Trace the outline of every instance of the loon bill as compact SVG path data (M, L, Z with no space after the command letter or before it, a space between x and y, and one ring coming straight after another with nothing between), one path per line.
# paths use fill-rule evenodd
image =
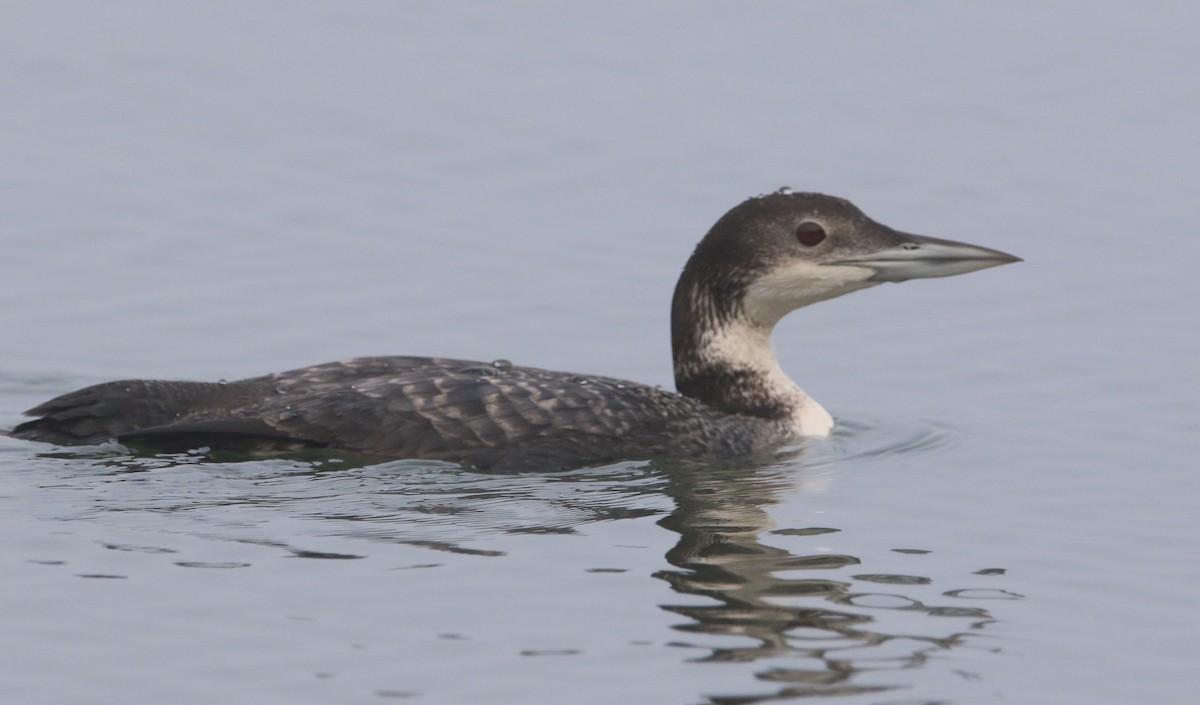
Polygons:
M848 201L825 195L784 190L744 201L722 217L696 247L677 284L670 313L676 393L627 381L496 363L405 356L357 358L231 382L131 380L102 383L60 396L25 412L36 418L15 427L13 437L57 444L85 444L116 440L155 449L180 451L201 446L265 453L326 447L374 457L446 460L500 472L553 470L648 458L728 458L765 450L803 436L827 436L834 419L781 370L769 339L782 316L800 307L882 283L954 275L1019 261L1015 256L974 245L901 233L870 219Z

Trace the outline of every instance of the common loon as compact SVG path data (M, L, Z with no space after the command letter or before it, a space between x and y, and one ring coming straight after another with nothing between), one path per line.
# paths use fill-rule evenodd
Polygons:
M182 450L200 447L269 452L325 447L373 457L446 460L497 472L577 468L625 459L734 457L769 449L804 436L827 436L835 423L829 413L800 389L781 369L769 340L776 322L794 309L882 283L960 274L1021 260L1013 255L968 244L901 233L870 219L847 200L815 193L796 193L787 188L743 202L721 217L695 249L675 288L671 313L672 346L677 393L623 380L490 362L403 356L357 358L231 382L128 380L99 384L57 397L25 412L37 418L13 428L12 437L61 444L97 443L112 439L156 449Z

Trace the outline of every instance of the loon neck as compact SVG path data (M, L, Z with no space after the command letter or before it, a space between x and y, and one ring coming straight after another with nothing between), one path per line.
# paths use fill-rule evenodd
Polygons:
M684 295L677 293L672 315L674 369L677 389L681 394L697 399L722 412L756 417L781 423L794 435L828 435L834 422L828 412L796 385L780 367L770 340L774 325L757 324L736 310L718 311L709 297Z

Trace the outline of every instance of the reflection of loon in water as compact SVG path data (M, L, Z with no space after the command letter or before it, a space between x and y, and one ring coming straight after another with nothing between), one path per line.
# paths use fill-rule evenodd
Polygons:
M1020 260L997 250L901 233L875 222L844 199L786 190L747 200L722 217L698 245L676 285L671 314L676 393L621 380L494 363L419 357L358 358L227 383L133 380L100 384L55 398L26 413L40 418L16 426L14 437L63 444L94 443L111 439L176 451L201 446L265 452L327 447L381 457L441 459L499 471L565 469L625 459L731 457L767 449L801 436L826 436L834 424L829 414L791 381L779 366L769 339L776 322L794 309L884 282L959 274Z

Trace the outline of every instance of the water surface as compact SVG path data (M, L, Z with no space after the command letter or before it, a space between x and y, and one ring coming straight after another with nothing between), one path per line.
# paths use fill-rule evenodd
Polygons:
M0 687L16 703L128 702L741 703L812 699L848 703L1192 703L1196 686L1200 528L1196 521L1200 350L1194 286L1198 145L1197 10L1185 3L844 4L398 7L390 3L170 4L128 1L102 5L11 5L0 11L0 244L0 428L18 423L22 409L84 384L131 376L228 379L363 354L427 354L514 362L670 385L666 306L681 264L710 224L742 198L786 185L844 195L889 226L1014 251L1025 263L951 279L881 287L793 314L775 335L782 364L840 420L839 432L756 467L694 467L631 462L559 475L487 476L443 464L400 461L363 467L334 457L226 463L195 456L133 457L117 446L59 449L0 437L0 603L6 616Z

